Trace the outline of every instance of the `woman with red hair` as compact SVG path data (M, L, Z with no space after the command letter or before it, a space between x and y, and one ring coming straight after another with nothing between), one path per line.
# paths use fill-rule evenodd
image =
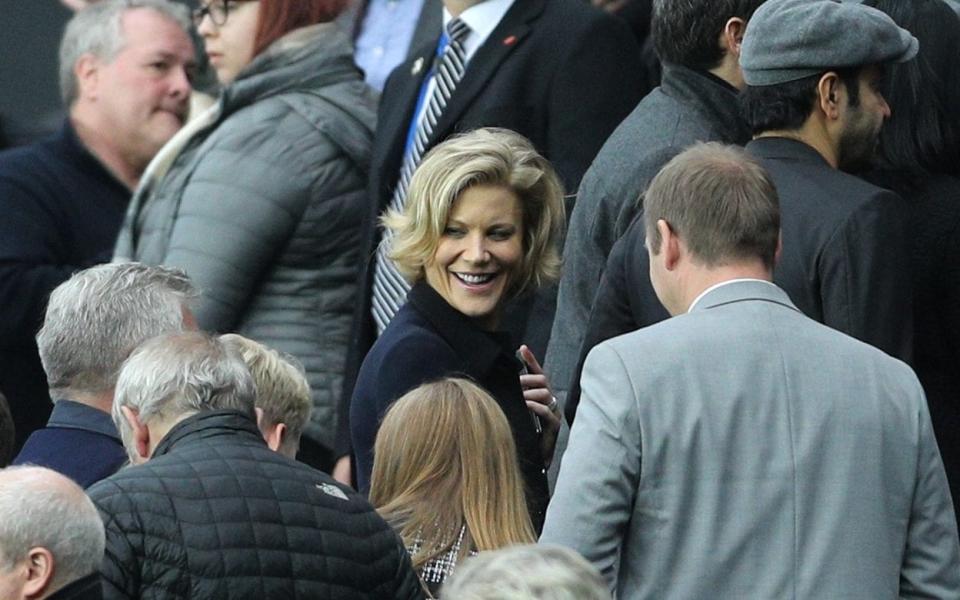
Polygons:
M297 358L305 366L315 407L302 439L301 457L312 465L329 470L337 418L336 413L359 273L359 235L365 213L365 189L376 111L376 98L354 63L349 39L333 22L346 0L204 0L193 16L211 63L223 88L216 104L187 124L158 155L145 174L131 204L117 244L116 259L182 267L203 292L194 313L200 328L216 333L236 332ZM158 73L164 68L164 57L156 57Z

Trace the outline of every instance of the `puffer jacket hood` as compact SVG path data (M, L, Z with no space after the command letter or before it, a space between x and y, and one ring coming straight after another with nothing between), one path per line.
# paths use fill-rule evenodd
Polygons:
M370 146L357 137L357 126L371 128L376 118L376 104L357 102L355 97L337 93L337 84L357 82L358 69L353 58L351 42L335 23L322 23L292 31L279 39L254 59L238 75L236 80L221 92L221 120L239 109L266 98L290 92L310 92L334 105L353 120L325 121L322 128L353 160L367 169L369 165Z

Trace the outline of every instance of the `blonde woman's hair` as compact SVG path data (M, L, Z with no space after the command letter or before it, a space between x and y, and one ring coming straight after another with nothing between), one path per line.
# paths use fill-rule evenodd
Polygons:
M302 366L293 357L282 354L257 342L236 334L226 334L219 337L225 346L234 350L240 355L252 375L256 389L256 399L255 406L263 411L263 426L268 427L283 423L286 427L287 433L280 447L295 451L311 413L312 407L311 391Z
M523 216L523 240L524 260L508 294L514 296L554 280L560 275L559 245L565 226L565 217L562 184L549 162L539 154L525 137L507 129L483 128L453 137L433 148L425 157L411 179L403 213L390 208L380 222L393 233L389 255L398 269L409 281L415 282L423 277L425 267L433 258L455 202L466 189L478 185L505 186L518 196Z
M418 538L420 551L410 557L417 571L428 561L450 550L465 524L466 530L461 548L461 558L471 551L484 551L520 543L530 543L536 540L525 499L516 450L508 420L493 398L476 384L457 378L446 378L417 387L396 401L383 419L375 442L370 501L397 531L409 549Z

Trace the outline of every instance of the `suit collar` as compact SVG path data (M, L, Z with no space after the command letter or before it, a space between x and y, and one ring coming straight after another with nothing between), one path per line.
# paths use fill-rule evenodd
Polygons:
M485 42L476 52L467 65L464 75L447 104L434 130L432 144L447 137L456 123L472 102L486 87L488 81L499 68L501 64L515 49L521 45L531 29L530 24L543 12L546 0L516 0L506 13Z
M376 191L380 212L385 208L396 182L402 160L406 138L422 85L435 55L439 36L435 36L430 43L421 47L392 73L384 90L381 107L388 105L393 109L388 111L381 110L377 129L375 153L384 152L383 156L375 158L374 163L382 165L382 176ZM531 30L531 25L543 12L546 0L515 0L487 40L469 61L464 76L449 100L428 144L429 148L449 136L456 124L475 98L485 89L487 83L507 57L521 45Z
M471 46L476 50L483 45L493 31L501 21L508 10L516 0L484 0L464 10L459 17L469 28L471 32L464 45L467 57L472 57ZM443 24L445 30L453 17L444 6L443 11Z
M55 403L50 417L47 424L48 427L75 429L97 433L120 441L120 437L115 425L112 420L111 415L100 410L84 404L65 399L61 399Z
M823 156L812 147L801 141L789 138L779 137L763 137L752 140L747 144L746 149L753 156L764 159L785 159L820 165L826 168L833 169Z
M778 304L795 311L800 312L781 288L769 282L757 280L733 280L716 286L710 289L697 299L691 308L690 313L698 312L741 301L764 301Z
M430 142L431 147L449 135L457 122L476 96L484 90L487 83L507 57L520 45L531 30L530 23L539 17L544 9L546 0L516 0L493 30L487 40L470 59L463 77L450 98L433 132ZM436 49L436 39L432 44L422 47L411 60L397 68L406 70L409 74L403 83L399 96L407 100L403 114L407 117L400 123L394 122L395 136L406 134L420 88Z
M410 55L410 59L396 67L387 80L381 99L375 136L373 165L380 165L375 176L376 186L374 190L377 202L376 213L378 215L386 208L398 178L410 123L414 115L421 85L429 72L438 41L438 37L434 37L431 43L423 46ZM391 110L383 109L389 105Z
M708 72L695 71L677 64L664 64L660 89L666 95L682 103L693 107L718 129L725 141L729 143L744 144L750 140L749 129L739 110L738 91L728 83Z

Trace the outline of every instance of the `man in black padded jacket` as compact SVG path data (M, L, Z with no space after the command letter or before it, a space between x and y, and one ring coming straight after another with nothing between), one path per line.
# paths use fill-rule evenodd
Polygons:
M322 473L268 449L254 419L254 384L241 358L215 338L201 333L178 333L149 340L132 354L121 372L116 389L114 417L133 465L88 489L106 524L106 551L101 569L105 598L234 599L421 599L422 593L402 541L363 498Z

